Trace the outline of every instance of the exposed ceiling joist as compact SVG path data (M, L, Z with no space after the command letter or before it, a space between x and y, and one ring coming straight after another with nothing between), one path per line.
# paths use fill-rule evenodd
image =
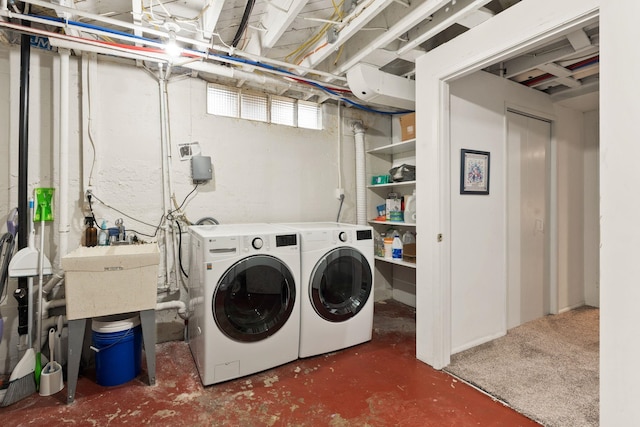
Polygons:
M19 2L0 0L0 14L10 21L27 20L52 36L86 49L137 60L139 64L153 61L171 63L175 69L182 69L181 63L189 62L185 70L204 79L266 91L277 86L276 93L301 99L314 99L318 102L338 98L307 84L291 82L292 78L332 87L328 82L339 81L335 86L342 96L351 96L343 85L347 72L366 65L381 73L405 79L415 73L415 58L467 31L519 4L523 0L256 0L251 12L243 19L246 0L25 0ZM559 34L555 40L530 48L528 52L485 69L491 72L557 97L561 93L577 93L597 87L599 41L597 17L577 31ZM164 49L173 37L185 47L180 58L171 58ZM22 15L21 3L30 3L38 15L58 16L65 19L55 22L44 16ZM240 26L243 44L232 44ZM78 40L64 38L75 31ZM201 61L202 65L191 64L193 60ZM0 27L7 28L0 18Z
M432 21L425 25L421 33L416 35L402 47L398 49L397 54L401 55L416 48L421 44L466 16L487 4L491 0L458 0L455 5L447 6L435 13Z
M264 50L272 48L292 23L306 5L309 0L272 0L267 3L267 9L261 20L262 26L266 29L265 33L261 35L261 45Z
M472 28L477 26L493 17L494 13L490 10L484 7L481 7L456 22L468 28Z
M345 18L338 28L339 32L335 41L330 44L326 35L309 50L311 54L302 60L301 65L312 68L318 65L338 49L384 9L391 4L394 0L371 0L357 6L355 10Z
M584 30L580 28L580 30L574 32L567 35L567 38L572 47L577 51L588 47L592 45L592 43L590 39Z
M206 40L209 40L213 37L214 31L219 19L224 5L224 1L207 0L206 4L201 12L200 21L202 32L199 38Z
M554 90L553 87L550 91L552 102L557 102L576 97L599 91L599 80L597 77L591 79L584 83L579 87L561 90L560 88Z
M143 11L142 4L142 0L131 0L132 8L132 13L133 23L136 27L133 31L134 35L141 38L143 34L141 29L142 25Z
M572 75L572 71L568 69L558 65L554 63L544 64L539 66L538 68L545 72L553 75L559 77L568 77Z
M385 32L373 40L368 45L356 47L357 53L352 56L339 65L334 72L337 74L343 74L359 62L368 62L368 56L373 54L377 50L385 47L403 34L407 32L407 28L411 28L417 25L443 6L449 0L426 0L413 10L409 10L407 14L403 16ZM394 52L392 60L398 57Z
M540 65L565 59L578 54L587 56L599 52L599 37L595 36L592 45L581 50L577 51L570 45L543 53L530 55L524 55L516 58L505 63L506 74L505 77L510 78L539 67Z

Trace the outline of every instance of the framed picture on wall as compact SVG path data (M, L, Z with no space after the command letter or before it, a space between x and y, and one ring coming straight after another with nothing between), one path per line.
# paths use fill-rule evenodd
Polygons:
M461 149L460 187L460 194L466 194L489 195L490 164L490 153L488 152L464 149Z

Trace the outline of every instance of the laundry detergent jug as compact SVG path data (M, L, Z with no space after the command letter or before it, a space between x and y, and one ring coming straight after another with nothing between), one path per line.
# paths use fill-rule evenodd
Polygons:
M413 193L405 198L404 215L404 222L410 224L416 224L416 192L414 188Z

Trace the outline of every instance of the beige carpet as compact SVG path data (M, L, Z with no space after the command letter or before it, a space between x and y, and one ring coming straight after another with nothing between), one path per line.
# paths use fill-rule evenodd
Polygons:
M557 315L548 316L511 329L506 336L454 355L451 363L445 370L485 391L506 403L518 411L546 426L553 427L599 426L599 309L588 307L581 308Z

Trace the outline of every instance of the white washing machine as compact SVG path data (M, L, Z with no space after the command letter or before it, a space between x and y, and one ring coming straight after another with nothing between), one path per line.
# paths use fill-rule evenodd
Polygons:
M300 340L299 357L308 357L345 348L371 340L373 327L374 289L373 277L374 257L373 231L371 227L328 222L330 223L298 223L280 224L300 233L301 257L301 278L300 287L301 299Z
M297 232L270 224L197 225L189 228L190 242L189 294L191 314L188 326L190 348L203 384L208 385L222 382L275 367L297 359L299 344L299 289L300 267L299 238Z

